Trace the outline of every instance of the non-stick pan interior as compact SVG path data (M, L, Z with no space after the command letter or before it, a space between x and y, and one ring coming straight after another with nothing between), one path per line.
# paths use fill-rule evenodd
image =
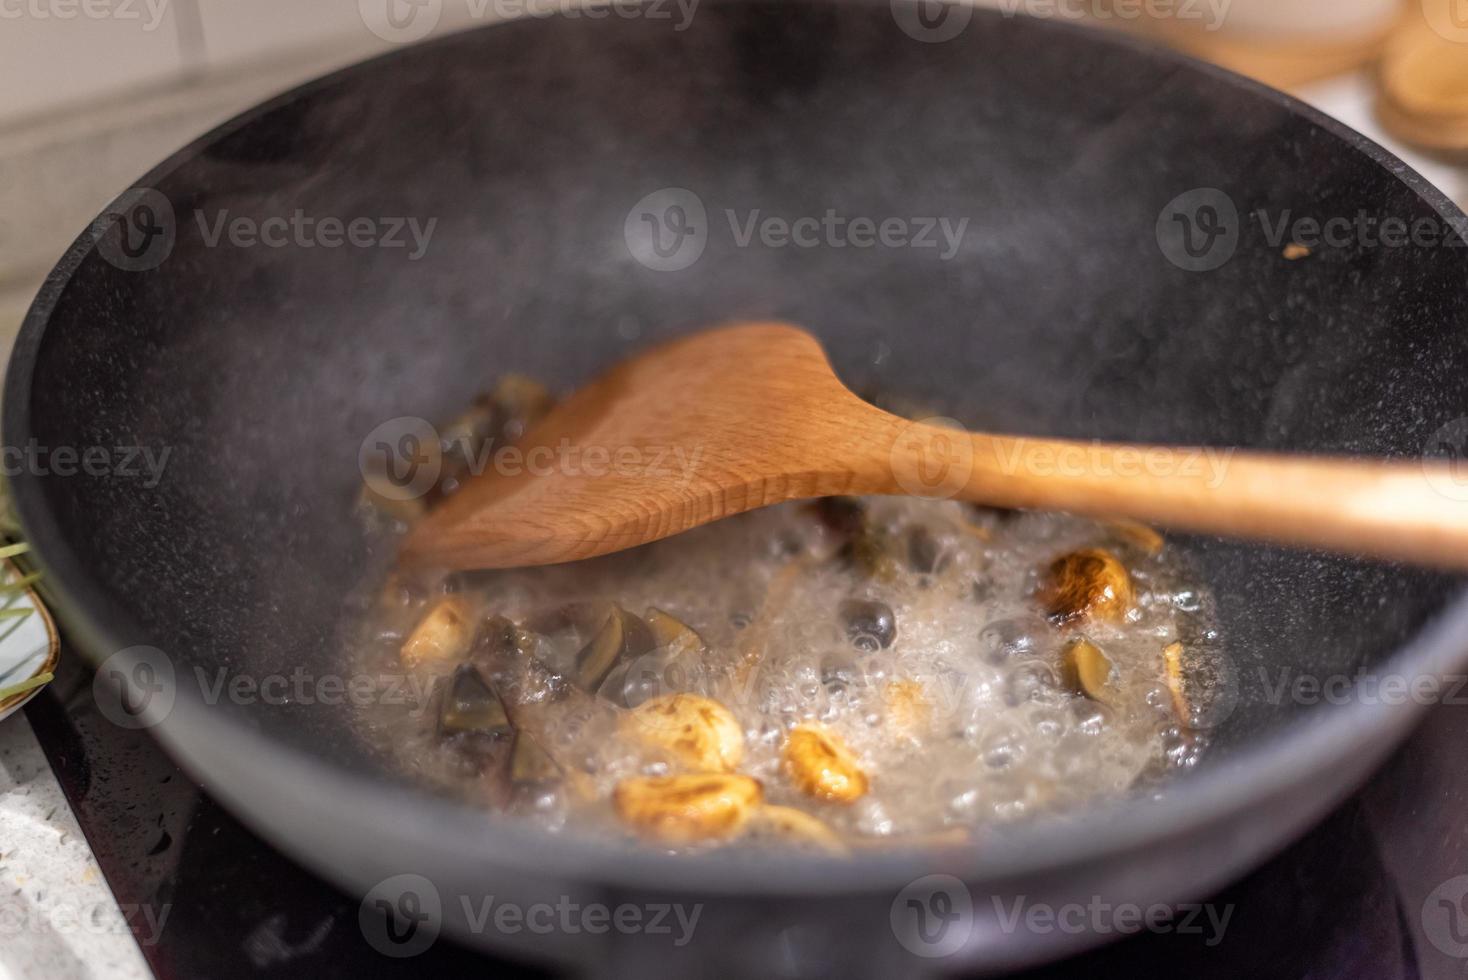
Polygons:
M1243 81L1077 30L977 12L959 36L937 43L906 32L887 4L705 3L691 20L550 18L481 30L372 62L279 101L185 151L145 181L166 200L174 236L167 258L117 262L80 246L33 312L10 385L7 443L168 447L167 469L155 486L115 476L20 477L21 507L63 592L98 600L90 611L117 644L151 643L185 671L260 676L335 669L343 596L369 565L352 513L362 437L393 416L447 417L503 370L525 371L567 389L644 343L724 320L773 316L813 328L850 386L899 393L977 428L1020 433L1416 456L1439 427L1464 414L1468 345L1461 323L1465 251L1347 247L1288 261L1252 212L1438 218L1437 200L1354 137ZM1455 581L1432 573L1193 538L1185 544L1214 590L1239 693L1208 763L1279 731L1298 712L1328 710L1274 694L1281 676L1347 674L1382 663L1456 593ZM1178 195L1208 187L1223 192L1241 215L1236 250L1218 269L1189 272L1158 242L1159 217ZM349 729L346 705L241 703L224 696L213 708L352 770L375 767ZM826 215L933 224L934 246L806 247L740 239L751 212L790 219ZM649 194L702 205L703 252L684 269L650 269L629 246L628 214ZM401 247L237 245L221 222L295 215L400 224ZM950 249L940 219L963 233Z

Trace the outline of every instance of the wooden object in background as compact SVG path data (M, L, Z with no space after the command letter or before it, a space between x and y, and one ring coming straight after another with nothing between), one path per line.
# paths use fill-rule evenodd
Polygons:
M1442 7L1438 12L1407 20L1389 40L1383 52L1379 70L1380 92L1377 111L1382 123L1397 137L1428 149L1468 152L1468 3L1461 0L1427 0ZM1460 20L1452 20L1449 11L1451 4L1462 5Z
M1195 15L1187 17L1163 13L1122 20L1119 14L1098 15L1100 23L1114 23L1154 36L1193 55L1283 90L1361 69L1375 59L1398 23L1410 17L1402 3L1360 0L1345 5L1338 0L1303 3L1298 0L1236 0L1225 9L1221 25L1209 22L1202 7L1189 8Z

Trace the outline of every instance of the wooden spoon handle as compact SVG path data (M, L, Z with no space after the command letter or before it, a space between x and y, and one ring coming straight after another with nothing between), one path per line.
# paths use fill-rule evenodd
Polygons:
M1090 515L1129 517L1179 529L1279 542L1468 569L1468 467L1459 475L1449 463L1434 460L1384 461L1267 454L1215 448L1141 446L973 434L921 423L904 423L895 431L885 480L874 466L862 488L874 492L944 496L997 506L1061 510Z

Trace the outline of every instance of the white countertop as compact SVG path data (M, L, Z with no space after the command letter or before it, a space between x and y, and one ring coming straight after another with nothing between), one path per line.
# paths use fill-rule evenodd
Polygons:
M22 711L0 723L0 980L91 980L144 980L152 975L107 884Z

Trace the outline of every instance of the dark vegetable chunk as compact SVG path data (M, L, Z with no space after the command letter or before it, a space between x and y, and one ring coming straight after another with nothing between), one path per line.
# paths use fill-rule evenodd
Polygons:
M653 638L654 648L667 650L671 656L680 657L687 655L702 657L708 654L707 644L699 634L689 626L671 615L655 607L649 607L644 618Z
M510 781L517 786L541 785L559 781L563 775L563 770L555 761L532 737L521 731L516 734L510 762Z
M513 730L504 704L475 666L464 664L455 669L440 707L439 730L441 734L449 736L469 733L494 737L508 737Z
M907 564L912 570L921 574L930 574L938 571L945 562L940 543L926 527L919 526L911 529L907 536Z
M594 636L577 655L575 667L575 683L584 690L595 693L619 663L645 654L654 648L654 638L646 623L620 606L614 606L611 613Z
M859 531L865 523L866 506L857 498L842 496L832 496L817 499L810 506L815 515L826 528L841 535L852 535Z
M859 650L869 653L890 647L895 639L897 630L894 611L886 604L874 600L844 600L839 606L839 615L849 641Z

